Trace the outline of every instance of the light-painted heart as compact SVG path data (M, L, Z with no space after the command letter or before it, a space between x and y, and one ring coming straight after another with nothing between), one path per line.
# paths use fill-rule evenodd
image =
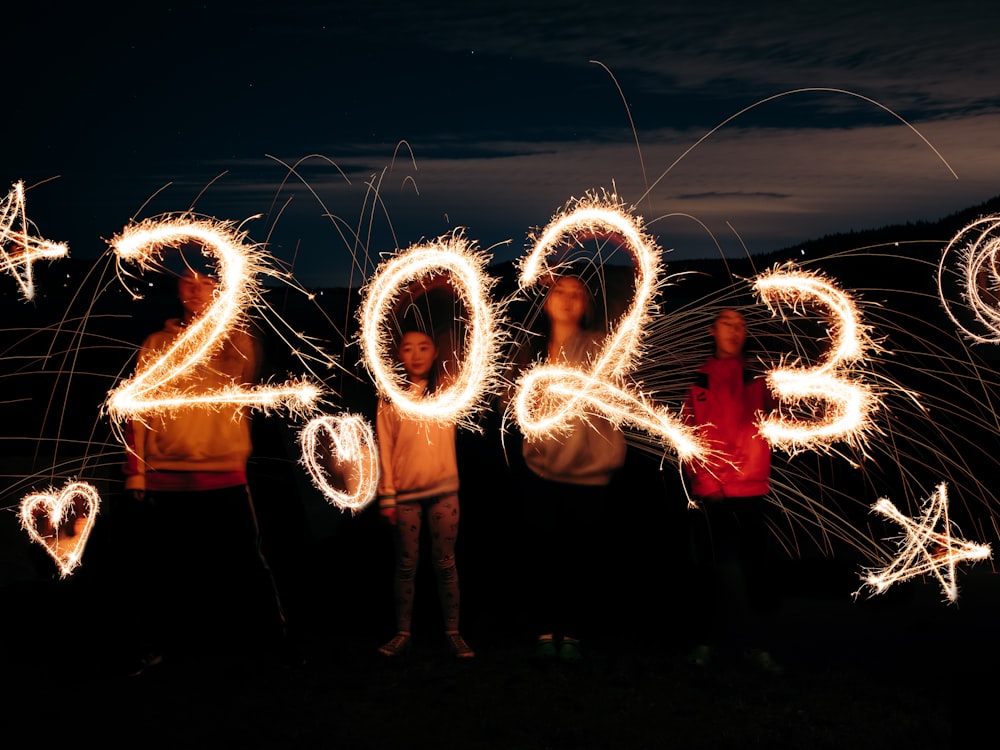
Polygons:
M70 482L57 494L55 490L27 495L20 503L20 523L32 540L41 545L57 564L62 579L71 574L81 563L86 545L100 507L100 497L96 488L86 482Z
M376 443L371 426L362 416L345 414L334 416L325 415L312 419L301 432L299 438L303 463L313 482L330 503L342 509L357 513L375 499L379 474L379 463Z

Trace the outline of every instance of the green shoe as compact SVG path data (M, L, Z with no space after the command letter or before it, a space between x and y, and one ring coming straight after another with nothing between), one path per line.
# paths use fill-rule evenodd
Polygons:
M580 642L572 638L564 638L561 643L558 656L560 661L564 663L578 663L582 661L584 657L580 647Z
M695 647L690 653L687 658L688 663L700 667L706 667L715 661L717 655L715 649L710 646L702 644Z
M540 662L550 662L556 660L557 656L557 651L552 636L542 636L537 639L531 657L533 661Z
M784 669L769 652L759 649L754 649L745 654L746 662L758 670L764 673L776 676L783 674Z

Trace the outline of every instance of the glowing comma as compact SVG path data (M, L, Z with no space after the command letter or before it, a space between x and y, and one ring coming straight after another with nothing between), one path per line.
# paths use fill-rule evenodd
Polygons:
M112 419L118 422L159 412L198 405L220 406L224 405L247 406L268 409L283 407L293 410L305 410L313 405L320 395L319 387L308 382L290 382L280 386L266 385L251 387L236 383L217 390L193 393L176 385L183 373L209 360L260 292L255 276L263 267L260 250L244 242L245 236L235 234L229 225L214 221L181 217L172 219L150 220L127 229L111 243L119 259L130 260L144 268L160 257L163 250L192 240L217 259L218 284L214 300L205 313L187 327L171 345L140 365L133 377L124 381L109 393L106 408Z
M363 291L363 297L359 311L361 348L364 361L382 397L392 402L402 415L410 419L458 422L472 414L480 405L482 395L494 387L498 378L500 355L500 337L497 324L498 312L489 295L493 282L484 271L486 258L457 232L429 243L413 246L382 263ZM462 347L462 362L455 373L448 373L447 386L426 397L413 397L395 365L394 340L384 321L399 299L402 287L436 276L445 275L465 310L465 336Z
M30 225L26 217L24 187L22 182L16 182L0 205L0 258L3 270L11 273L17 281L25 298L29 300L34 297L34 286L32 264L35 260L62 258L68 254L67 245L29 236L28 231ZM10 252L7 248L8 242L16 248ZM23 271L17 271L23 265ZM20 228L15 230L15 224Z
M954 603L958 597L958 588L955 580L956 564L963 561L981 561L991 557L991 547L952 538L948 509L947 487L942 482L925 504L919 519L915 520L904 516L887 498L881 498L872 509L900 525L904 530L897 557L884 568L866 571L862 579L876 593L881 593L892 585L918 576L933 575L939 582L947 599ZM940 526L941 532L933 530Z
M589 371L570 366L539 363L528 369L517 381L513 407L516 419L524 434L540 436L565 429L570 418L598 414L619 426L627 423L662 439L672 446L682 460L704 456L706 449L696 432L667 410L651 403L642 395L624 386L624 378L634 367L659 281L659 252L653 240L644 230L639 219L624 210L617 200L589 196L576 202L555 217L534 242L534 247L521 263L519 285L525 289L552 272L544 262L547 256L568 239L602 237L613 238L628 250L635 261L636 271L632 303L591 363Z
M100 496L92 485L82 482L73 482L67 484L58 494L53 491L30 494L20 502L20 521L30 538L42 546L55 562L62 578L70 575L80 565L86 545L100 507Z
M825 358L811 367L778 367L768 372L768 386L782 401L794 407L809 406L815 418L806 420L773 414L762 417L760 432L770 444L792 452L825 447L839 440L861 446L864 435L871 427L871 414L878 404L878 397L860 377L852 377L852 365L862 361L867 351L875 347L851 297L817 274L786 268L759 275L754 282L754 290L773 313L779 301L795 309L808 303L818 303L830 313L828 331L832 344Z
M301 432L299 438L303 463L314 484L333 505L356 513L365 507L376 497L379 474L379 461L375 438L371 426L361 417L356 415L319 416L311 420Z

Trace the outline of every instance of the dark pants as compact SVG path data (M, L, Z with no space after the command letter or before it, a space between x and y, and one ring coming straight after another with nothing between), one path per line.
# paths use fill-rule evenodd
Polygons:
M690 581L693 588L691 600L695 607L692 619L694 641L734 650L743 650L767 639L765 618L776 606L777 583L774 579L769 548L766 510L768 501L762 497L699 500L699 507L689 512L691 550L693 567Z
M127 556L121 563L128 566L123 604L135 629L135 641L147 649L162 652L166 658L206 660L222 663L247 663L265 655L277 655L284 644L284 615L273 576L261 549L255 510L247 486L197 492L148 492L142 502L125 498L127 523L118 524L118 536L128 535L122 544Z
M528 470L525 482L524 509L529 545L527 551L530 556L527 567L531 592L529 622L535 633L581 638L592 636L594 616L600 595L596 588L599 555L602 548L599 535L602 515L608 495L608 486L577 485L544 480Z

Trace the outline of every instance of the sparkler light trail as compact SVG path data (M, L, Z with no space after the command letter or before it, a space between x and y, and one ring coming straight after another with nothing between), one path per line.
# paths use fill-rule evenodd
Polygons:
M110 392L106 402L107 412L116 424L133 417L140 418L167 410L202 405L253 406L267 410L282 406L295 412L310 410L320 396L320 387L307 381L289 382L281 386L265 385L250 387L235 383L210 392L182 385L187 371L207 361L224 342L230 331L242 324L246 309L255 302L261 292L255 276L265 269L261 248L247 243L245 233L236 233L231 224L207 219L197 219L186 216L148 220L128 228L111 242L118 258L132 261L145 269L160 259L165 248L178 246L191 241L201 245L203 254L216 256L219 283L212 304L165 351L154 353L148 363L141 363L133 377L124 381Z
M379 474L378 451L373 431L369 423L362 416L347 414L334 416L322 416L312 419L300 433L299 440L302 453L302 462L314 484L332 504L339 508L356 513L363 509L376 497Z
M892 585L918 576L932 575L939 581L948 600L953 603L958 599L958 588L955 580L956 564L966 560L974 562L989 559L992 554L989 546L953 538L948 511L947 485L941 482L925 504L919 519L915 520L904 516L887 498L882 498L872 507L875 511L898 524L906 531L900 542L897 558L884 568L869 570L862 576L864 583L880 594ZM940 525L941 532L933 530Z
M577 368L538 363L531 367L518 379L512 408L517 422L525 434L538 436L566 429L570 417L599 413L617 426L628 424L661 438L672 446L680 458L686 460L703 455L705 448L696 432L664 408L651 403L643 394L625 385L625 377L634 370L636 360L642 353L642 338L659 284L660 254L658 246L642 225L641 219L626 211L616 196L598 196L590 194L567 205L534 240L533 248L520 264L519 285L524 289L556 272L545 263L548 255L567 242L601 238L613 240L629 250L636 267L632 305L621 317L592 362L588 373Z
M832 343L826 358L811 367L782 365L769 371L767 377L772 391L793 408L806 408L813 418L802 419L778 415L767 415L761 419L760 431L770 444L792 452L828 447L832 443L840 440L863 449L865 437L873 428L870 414L878 406L879 400L872 388L852 370L852 366L862 361L868 352L877 349L851 297L818 273L798 270L791 264L757 276L753 289L774 315L779 302L797 311L816 302L830 313L828 333Z
M456 231L429 243L413 246L382 263L362 292L362 300L358 315L361 323L360 340L363 359L382 397L392 402L405 418L460 422L469 418L480 405L483 395L496 389L499 378L501 339L499 306L489 297L494 280L485 273L486 256ZM413 397L395 363L394 338L385 321L400 299L400 290L411 284L429 284L442 276L447 276L447 283L464 309L464 336L461 364L455 373L446 373L446 386L427 397Z
M938 269L938 288L939 298L946 313L959 331L973 343L992 344L1000 343L1000 270L998 254L1000 248L1000 216L988 216L976 220L965 227L951 240L942 253ZM958 272L963 297L969 310L983 330L977 333L960 321L947 298L945 278L948 271L951 257L956 251L959 255L959 267Z
M42 546L55 562L62 578L71 575L80 564L90 534L100 507L100 498L96 488L86 482L69 482L58 494L53 490L28 495L22 501L20 507L20 521L30 538Z
M36 260L61 258L68 255L68 247L64 244L51 242L43 239L29 236L30 223L26 217L24 187L21 181L15 183L11 190L0 204L0 259L2 270L10 272L17 281L25 298L30 301L34 296L34 286L32 264ZM7 249L8 242L15 247L11 250ZM18 266L23 266L23 271L18 271ZM16 223L20 229L14 229Z

